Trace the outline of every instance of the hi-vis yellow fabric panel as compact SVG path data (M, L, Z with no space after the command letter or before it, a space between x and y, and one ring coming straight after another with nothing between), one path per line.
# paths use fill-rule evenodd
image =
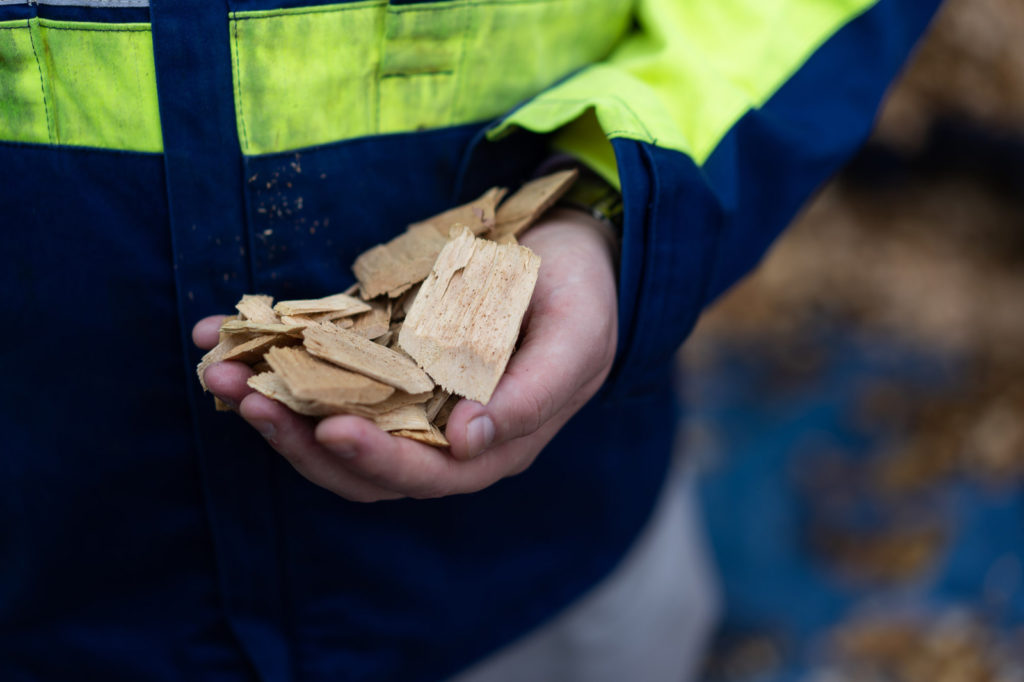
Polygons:
M146 152L161 152L162 144L150 28L145 24L107 24L33 19L0 23L0 140L95 147Z
M559 131L555 145L585 160L609 180L618 182L608 138L628 137L684 152L701 165L732 126L748 111L764 104L830 36L871 7L878 0L638 0L638 26L604 62L593 65L543 93L508 118L490 134L496 138L516 125L537 132Z
M232 13L230 24L239 136L244 154L272 153L372 134L400 132L486 120L504 112L568 74L608 54L628 29L633 0L462 0L389 6L384 0L369 0L317 7Z

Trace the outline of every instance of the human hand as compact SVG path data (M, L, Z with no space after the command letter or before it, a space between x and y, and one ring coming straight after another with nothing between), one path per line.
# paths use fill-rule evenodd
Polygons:
M245 384L252 371L243 364L232 362L217 363L206 370L205 381L213 393L234 407L305 478L347 499L365 502L405 497L428 498L478 491L505 477L523 472L568 420L597 392L610 370L617 341L617 307L614 264L614 237L605 225L580 211L555 209L520 239L543 259L533 297L525 317L520 343L487 406L463 398L453 409L445 431L451 446L448 452L385 433L368 420L348 415L328 417L317 423L252 390ZM204 350L214 347L223 315L202 319L193 329L194 342Z

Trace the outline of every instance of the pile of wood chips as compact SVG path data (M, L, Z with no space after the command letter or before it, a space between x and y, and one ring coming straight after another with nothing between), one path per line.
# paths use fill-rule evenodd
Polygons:
M383 430L441 448L449 445L441 431L460 396L487 404L509 361L537 279L540 258L515 239L572 186L578 172L571 169L533 180L502 202L507 190L493 188L472 202L410 226L403 234L360 255L352 266L358 283L345 292L311 300L273 301L269 295L244 295L236 306L238 313L222 323L219 344L204 356L196 369L205 391L205 368L221 360L248 363L257 373L248 380L249 387L301 414L317 417L348 413L373 420ZM217 409L230 409L218 399Z

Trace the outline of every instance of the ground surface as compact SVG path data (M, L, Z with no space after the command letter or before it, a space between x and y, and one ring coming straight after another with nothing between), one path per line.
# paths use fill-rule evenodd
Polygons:
M1024 39L1024 4L1008 0L963 0L948 4L908 72L893 92L872 145L841 178L829 186L779 242L760 269L707 314L684 352L689 447L703 470L702 497L726 596L726 617L707 668L707 680L1006 681L1024 680Z

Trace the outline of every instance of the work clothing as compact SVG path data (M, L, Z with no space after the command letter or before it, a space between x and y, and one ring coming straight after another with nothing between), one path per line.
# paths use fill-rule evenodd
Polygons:
M437 2L212 0L0 0L0 280L10 313L0 349L4 370L0 472L0 680L438 680L452 675L556 614L611 572L646 522L668 468L675 404L670 384L672 355L703 307L750 269L813 189L836 170L866 136L878 101L937 4L926 0L442 0ZM421 219L498 184L516 187L555 147L580 158L623 191L625 212L619 281L620 335L615 364L607 384L524 473L471 496L365 505L347 502L303 479L236 416L217 413L198 387L189 329L204 315L228 311L243 293L268 293L279 299L326 295L348 287L353 257Z

